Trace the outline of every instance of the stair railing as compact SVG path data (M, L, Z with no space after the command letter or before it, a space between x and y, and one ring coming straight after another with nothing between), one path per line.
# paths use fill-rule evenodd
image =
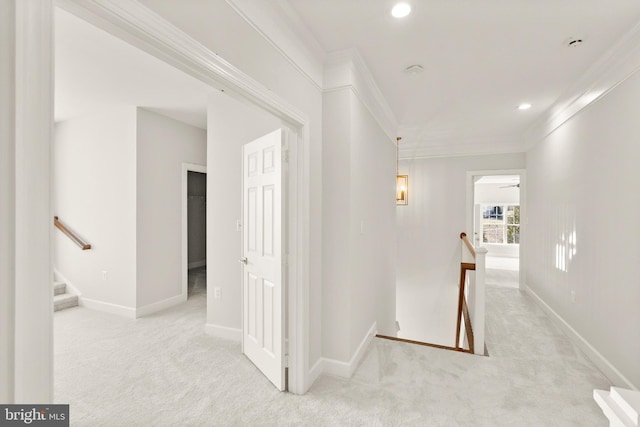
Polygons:
M54 224L56 228L57 228L83 250L87 250L91 249L91 245L86 242L82 239L76 234L68 228L59 220L58 216L54 216Z
M456 334L456 349L468 348L469 353L484 354L485 308L485 274L487 249L482 247L475 249L468 239L464 232L459 235L463 243L460 270L460 276Z

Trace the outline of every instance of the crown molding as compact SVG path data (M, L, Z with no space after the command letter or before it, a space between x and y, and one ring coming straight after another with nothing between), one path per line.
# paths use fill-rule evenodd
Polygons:
M352 90L369 111L383 131L394 144L398 129L398 124L397 120L364 61L356 49L346 49L328 54L325 63L323 81L324 79L324 93L348 89Z
M325 49L300 16L293 8L290 3L290 0L272 0L275 1L275 6L285 19L287 23L294 32L297 39L301 39L304 43L304 47L310 51L310 52L319 60L321 67L327 54Z
M606 52L581 76L575 82L542 116L536 123L524 132L523 137L527 151L584 109L601 99L640 69L640 22L632 28L623 36Z
M524 153L525 149L519 136L506 134L500 135L468 136L455 135L451 134L450 135L427 139L404 136L399 149L399 158L404 159L469 156L499 154L518 153Z
M322 90L323 62L325 52L312 34L306 29L288 3L284 1L273 2L244 0L226 0L227 4L241 17L264 39L290 63L300 74L310 81L318 91Z

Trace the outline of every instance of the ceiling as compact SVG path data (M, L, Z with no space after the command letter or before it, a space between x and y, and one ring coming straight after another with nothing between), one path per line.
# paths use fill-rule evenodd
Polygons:
M358 50L396 117L404 147L429 147L454 153L462 149L480 152L486 146L498 151L521 151L523 135L567 89L580 76L618 40L640 20L640 1L629 0L404 0L412 5L414 11L407 17L398 20L389 14L395 0L271 0L293 10L327 52L353 48ZM424 71L414 75L406 74L403 69L414 64L423 65ZM584 40L580 47L567 47L572 36ZM521 111L516 107L524 102L532 103L532 109Z
M523 151L525 132L537 124L563 94L627 32L640 21L640 1L630 0L406 0L414 10L407 18L395 19L389 14L395 0L269 0L273 7L287 16L287 22L302 23L299 40L309 41L309 33L325 53L356 48L366 64L398 123L398 135L402 137L401 156L440 155ZM202 128L206 128L206 102L208 86L156 58L57 8L56 13L56 120L62 120L111 104L137 105ZM403 69L414 64L420 64L425 70L415 75L405 73ZM567 47L571 37L585 41L578 47ZM523 102L532 103L532 109L521 111L516 107Z
M206 128L206 117L208 86L183 72L80 19L56 7L55 16L55 117L56 122L79 116L89 111L97 111L115 105L125 105L138 106L200 128Z

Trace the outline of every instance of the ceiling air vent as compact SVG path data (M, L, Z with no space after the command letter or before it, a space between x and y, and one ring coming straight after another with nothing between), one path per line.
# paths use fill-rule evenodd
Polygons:
M568 42L568 47L576 47L580 46L583 42L583 39L579 38L570 38Z
M421 65L415 64L405 68L405 73L412 75L414 75L422 72L424 69Z

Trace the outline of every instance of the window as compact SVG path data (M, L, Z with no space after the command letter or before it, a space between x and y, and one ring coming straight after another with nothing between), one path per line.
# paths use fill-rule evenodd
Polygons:
M483 210L482 230L483 232L483 243L506 244L519 244L520 228L520 205L484 205Z

